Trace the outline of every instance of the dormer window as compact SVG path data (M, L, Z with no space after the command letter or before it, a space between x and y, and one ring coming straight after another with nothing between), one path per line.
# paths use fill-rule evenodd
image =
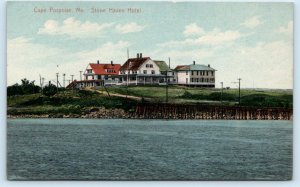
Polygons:
M115 73L115 70L113 69L106 69L105 71L108 73Z

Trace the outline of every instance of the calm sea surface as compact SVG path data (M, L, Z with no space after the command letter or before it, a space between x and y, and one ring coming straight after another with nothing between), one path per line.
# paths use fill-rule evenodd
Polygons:
M115 120L95 119L91 120L83 119L9 119L7 131L8 148L7 159L7 170L8 178L12 180L58 180L63 179L90 180L289 180L292 175L292 121L225 121L183 120L174 121L158 120Z

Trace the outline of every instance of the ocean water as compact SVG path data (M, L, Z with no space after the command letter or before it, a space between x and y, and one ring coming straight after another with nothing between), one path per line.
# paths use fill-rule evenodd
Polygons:
M289 180L292 176L292 121L231 121L177 120L126 120L102 119L8 119L7 132L7 177L11 180Z

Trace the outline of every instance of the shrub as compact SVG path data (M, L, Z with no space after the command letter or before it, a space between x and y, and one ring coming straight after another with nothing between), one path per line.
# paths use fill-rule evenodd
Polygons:
M34 81L31 81L31 82L25 78L21 80L22 84L20 85L16 83L16 84L7 87L7 94L8 96L19 95L30 94L39 93L41 89L40 87L34 84Z
M50 83L48 85L43 88L43 95L48 96L52 96L56 94L57 92L57 87L54 85Z

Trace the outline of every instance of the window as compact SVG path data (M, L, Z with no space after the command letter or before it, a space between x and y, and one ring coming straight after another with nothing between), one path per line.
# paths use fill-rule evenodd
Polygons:
M211 71L211 75L214 76L214 71Z
M191 82L194 82L194 80L195 79L191 78Z
M186 71L186 75L188 75L188 71Z
M150 68L153 68L153 64L150 64Z
M146 68L149 68L149 64L146 64Z
M186 84L188 84L188 78L186 78Z
M199 75L199 71L197 71L197 77Z
M143 74L147 74L147 70L145 70L144 69Z
M206 75L208 76L208 71L206 71Z
M87 73L92 73L92 69L87 69Z
M194 75L194 71L192 71L192 75Z
M151 70L151 74L155 74L155 70Z

